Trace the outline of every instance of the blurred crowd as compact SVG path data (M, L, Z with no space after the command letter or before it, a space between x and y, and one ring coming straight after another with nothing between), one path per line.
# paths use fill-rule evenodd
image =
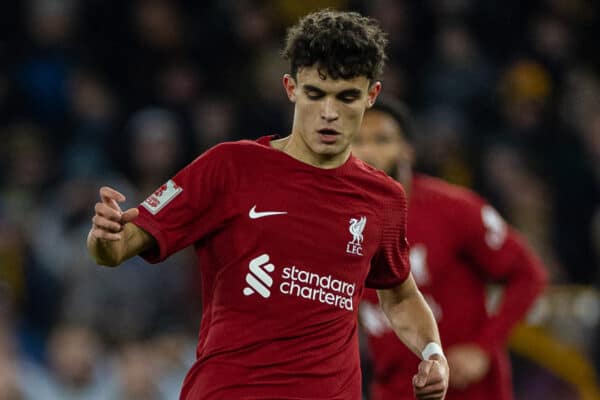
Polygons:
M174 399L193 356L201 310L198 275L191 252L185 251L159 265L149 265L136 257L115 271L94 265L84 245L100 185L112 185L128 195L126 206L133 206L201 152L220 141L290 133L292 109L281 87L281 76L288 68L279 56L286 27L306 12L326 6L360 11L377 18L390 36L389 61L383 80L384 90L406 101L416 114L419 169L480 191L523 233L545 261L553 284L600 285L600 57L594 37L600 37L600 4L591 0L427 0L340 0L336 1L236 0L209 1L23 0L0 5L0 399Z

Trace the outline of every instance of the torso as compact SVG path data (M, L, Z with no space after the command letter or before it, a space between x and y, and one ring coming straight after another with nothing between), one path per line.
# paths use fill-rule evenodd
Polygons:
M227 221L211 235L198 243L197 248L203 280L203 302L205 306L198 349L198 360L188 377L184 392L192 399L197 392L204 399L238 398L317 399L360 399L360 376L356 329L357 307L370 266L370 262L380 244L382 220L381 197L396 190L391 182L352 158L339 168L323 170L302 163L267 145L250 143L235 156L235 176L231 176L226 198Z

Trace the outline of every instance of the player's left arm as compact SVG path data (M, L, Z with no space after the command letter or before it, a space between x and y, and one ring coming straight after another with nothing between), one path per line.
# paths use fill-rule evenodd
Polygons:
M405 193L401 185L394 182L395 193L383 202L383 224L380 246L377 252L371 260L371 267L365 283L366 287L377 289L380 304L398 337L416 354L423 359L413 380L413 387L418 399L439 400L444 398L448 386L449 370L447 362L443 354L438 328L432 312L418 289L410 271L408 251L409 247L406 235L407 206Z
M545 287L547 278L546 271L542 263L533 250L528 247L518 233L505 222L495 209L483 201L469 212L470 216L463 220L472 225L465 230L470 234L465 238L464 247L464 252L473 262L472 264L491 280L501 284L503 288L502 299L496 311L492 313L488 322L479 334L478 344L485 349L491 349L497 346L503 346L513 326L524 317L529 308Z
M413 278L410 274L403 283L390 289L379 289L377 292L382 309L391 323L393 329L402 342L423 360L419 365L417 373L413 378L413 385L417 399L443 399L447 390L449 379L449 369L448 364L441 350L441 342L436 322L430 309L415 283Z
M451 385L457 387L464 387L482 378L489 370L489 355L495 350L503 347L513 326L524 317L527 311L546 285L546 273L542 263L532 250L528 247L518 233L507 224L496 210L476 195L470 194L465 197L463 204L457 231L464 233L462 244L464 255L472 261L472 265L491 281L502 284L503 292L498 307L483 326L474 342L459 344L447 349L448 361L453 370Z

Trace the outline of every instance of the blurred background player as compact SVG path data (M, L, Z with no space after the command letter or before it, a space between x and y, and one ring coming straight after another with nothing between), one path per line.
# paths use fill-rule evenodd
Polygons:
M410 245L410 262L413 275L434 313L439 325L451 372L447 399L468 400L512 399L511 376L508 357L505 350L507 337L513 325L521 319L544 287L545 277L544 267L519 236L486 201L471 191L430 176L413 173L413 167L417 156L411 142L414 128L408 111L401 103L391 98L380 97L374 107L366 112L362 126L353 144L353 154L384 171L402 183L408 195L408 237ZM362 326L367 334L371 359L373 366L372 399L409 399L408 390L411 384L411 372L418 361L397 339L377 305L377 296L373 291L367 290L360 308ZM489 302L489 288L492 283L500 284L503 290L496 305Z

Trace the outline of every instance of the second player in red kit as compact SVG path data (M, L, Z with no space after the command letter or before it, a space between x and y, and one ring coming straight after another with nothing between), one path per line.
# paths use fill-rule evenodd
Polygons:
M254 399L361 400L361 375L358 351L357 318L359 300L365 286L377 289L384 309L395 330L415 354L423 358L414 369L414 390L421 399L443 399L447 387L448 371L434 317L410 275L406 234L406 200L401 184L350 155L350 144L359 127L365 110L373 105L382 85L377 79L384 65L386 37L374 21L354 13L323 11L308 15L290 29L284 54L290 61L291 71L282 78L285 91L295 108L291 135L284 138L265 137L255 142L247 141L221 144L207 151L168 181L138 207L122 212L116 202L125 200L119 192L103 187L87 242L90 253L99 264L114 266L137 254L154 263L189 245L195 248L201 270L204 307L195 362L185 380L180 398L208 400Z
M407 236L411 244L410 261L413 276L436 316L450 367L450 386L446 398L452 400L512 400L511 373L505 345L508 334L515 323L521 319L544 286L545 272L540 262L519 236L486 201L471 191L445 182L439 179L411 172L416 155L410 141L411 133L410 117L402 105L391 99L381 99L374 107L366 113L361 129L355 139L352 150L356 156L383 170L404 184L409 199L408 208ZM413 370L419 361L397 338L379 307L376 292L367 291L360 310L362 325L367 334L374 371L371 393L373 400L404 399L409 400L414 398L409 392ZM492 283L502 284L503 296L496 310L491 311L486 308L487 287Z

